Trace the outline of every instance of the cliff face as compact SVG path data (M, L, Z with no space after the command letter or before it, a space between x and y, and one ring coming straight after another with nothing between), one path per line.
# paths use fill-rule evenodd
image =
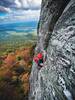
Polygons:
M35 51L36 52L38 52L39 47L40 49L41 50L46 47L47 49L47 59L45 63L44 62L44 67L39 70L37 65L34 61L33 63L31 75L30 80L30 89L29 100L75 100L75 0L43 0L42 3L42 5L40 19L38 27L38 40L37 45Z

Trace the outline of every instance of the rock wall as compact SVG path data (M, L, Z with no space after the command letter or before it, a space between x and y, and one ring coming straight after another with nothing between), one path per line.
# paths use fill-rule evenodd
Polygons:
M58 19L61 15L63 11L67 4L70 0L42 0L41 10L39 23L38 26L38 31L37 29L38 33L37 31L38 37L38 43L39 49L41 46L43 50L43 47L47 47L49 42L49 40L53 31L55 25ZM39 44L42 43L41 45Z
M37 45L35 51L36 53L38 48L39 49L40 47L40 50L46 47L47 49L47 59L45 63L44 62L44 67L41 68L41 70L38 70L38 68L37 64L33 61L32 72L31 71L30 84L30 89L29 100L75 100L75 0L43 0L42 3L42 5L40 19L38 27L38 40Z

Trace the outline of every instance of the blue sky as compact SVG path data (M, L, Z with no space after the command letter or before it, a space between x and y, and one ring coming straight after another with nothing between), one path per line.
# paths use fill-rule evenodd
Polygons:
M41 4L41 0L0 0L0 24L9 23L21 21L34 21L32 20L37 21L39 19Z

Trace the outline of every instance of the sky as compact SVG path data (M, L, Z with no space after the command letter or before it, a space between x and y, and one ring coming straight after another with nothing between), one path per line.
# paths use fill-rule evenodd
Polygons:
M42 0L0 0L0 24L10 23L14 22L23 21L34 21L32 20L37 21L38 21L40 15L41 1Z

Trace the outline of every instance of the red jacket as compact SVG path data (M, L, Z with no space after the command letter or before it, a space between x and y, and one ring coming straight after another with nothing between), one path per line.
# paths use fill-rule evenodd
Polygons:
M34 59L33 60L38 64L39 59L37 58L39 57L34 57Z
M43 59L43 57L42 53L40 53L37 55L38 59Z
M43 57L42 53L39 53L35 58L34 56L34 60L38 65L38 61L41 59L43 59Z

